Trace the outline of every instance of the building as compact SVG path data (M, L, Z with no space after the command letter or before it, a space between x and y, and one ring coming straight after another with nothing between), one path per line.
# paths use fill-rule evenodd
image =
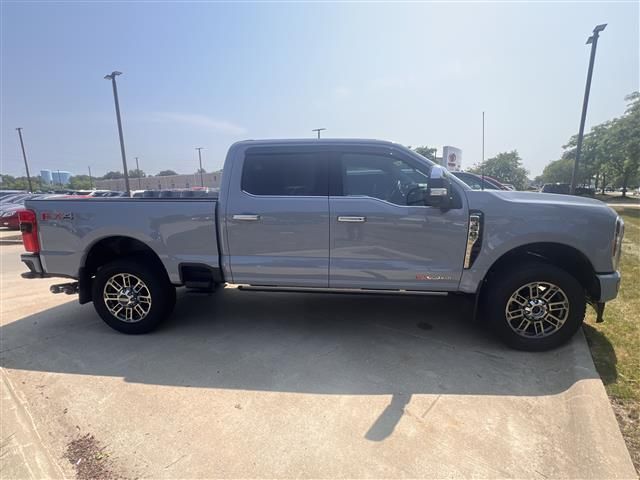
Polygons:
M40 177L43 184L50 185L65 185L69 184L70 180L73 175L71 172L58 170L52 170L44 169L40 171Z
M159 190L192 188L201 186L201 180L199 172L192 174L184 174L168 176L150 176L139 178L129 176L130 189L133 190ZM95 188L98 189L121 191L125 191L125 184L124 177L120 179L111 179L95 180ZM213 188L219 188L222 174L222 171L210 173L203 173L202 178L204 187Z

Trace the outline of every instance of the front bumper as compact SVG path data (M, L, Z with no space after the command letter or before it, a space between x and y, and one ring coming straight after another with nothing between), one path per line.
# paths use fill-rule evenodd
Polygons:
M603 303L612 300L617 296L619 288L620 282L620 273L616 271L616 272L608 274L596 274L596 277L599 283L600 289L600 295L599 299L593 299L599 303Z

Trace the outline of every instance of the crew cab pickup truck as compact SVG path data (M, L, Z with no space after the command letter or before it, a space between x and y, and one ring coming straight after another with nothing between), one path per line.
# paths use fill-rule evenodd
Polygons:
M98 313L111 328L134 335L152 331L170 314L175 302L175 286L207 290L229 283L256 290L415 295L472 295L477 318L486 321L506 344L518 349L546 350L566 342L582 324L587 303L593 304L601 320L604 303L616 297L620 278L617 271L623 233L623 220L611 209L599 201L562 195L492 190L474 191L443 169L406 147L379 140L294 140L243 141L232 145L227 155L218 199L89 198L79 199L29 200L19 218L26 252L21 259L30 268L23 277L69 277L75 281L52 287L53 292L78 293L80 303L93 302Z

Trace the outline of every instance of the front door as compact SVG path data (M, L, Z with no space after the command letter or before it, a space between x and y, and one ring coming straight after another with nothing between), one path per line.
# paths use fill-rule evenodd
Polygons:
M301 147L262 147L247 150L244 158L233 167L231 185L241 185L241 191L235 190L229 194L225 218L231 275L234 283L258 285L328 287L329 228L328 205L328 154Z
M415 193L426 188L430 168L428 164L398 149L383 147L371 148L345 148L332 159L331 176L332 191L329 198L331 223L330 274L329 287L344 288L356 288L445 291L456 289L462 273L468 222L467 208L462 195L458 192L456 208L443 211L439 208L425 206L414 199L422 197Z

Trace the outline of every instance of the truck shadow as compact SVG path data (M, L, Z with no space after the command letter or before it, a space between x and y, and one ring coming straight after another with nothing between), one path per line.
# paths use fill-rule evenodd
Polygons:
M78 306L74 301L10 323L0 329L1 346L0 361L4 368L59 373L120 377L129 382L157 385L283 392L354 395L392 395L392 401L365 436L372 441L381 441L392 432L413 394L535 396L561 393L582 379L597 378L587 346L581 334L567 345L554 351L536 354L512 351L498 343L480 322L470 322L471 307L457 297L396 297L242 292L236 289L223 289L210 296L180 293L176 309L170 320L158 331L145 336L128 336L115 332L102 323L91 305Z

